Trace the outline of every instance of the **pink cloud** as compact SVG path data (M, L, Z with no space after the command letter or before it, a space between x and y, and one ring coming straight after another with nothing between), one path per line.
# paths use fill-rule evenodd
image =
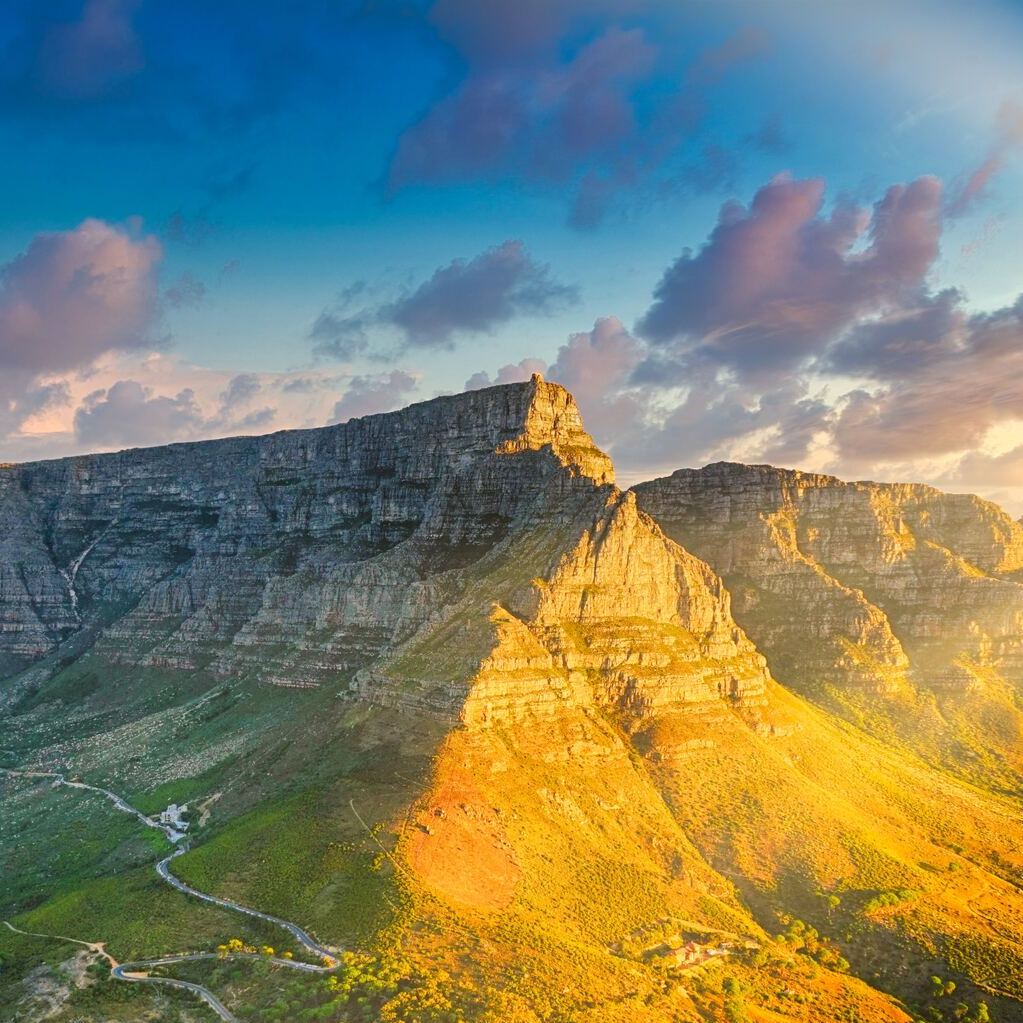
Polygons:
M346 391L334 406L331 422L344 422L350 419L393 410L408 402L409 396L415 389L418 383L417 377L400 369L376 375L358 376L352 378Z
M133 380L123 380L115 383L109 389L94 391L86 397L74 415L74 430L77 438L89 447L144 446L191 438L203 424L203 418L193 390L186 389L173 396L154 395L150 389Z
M970 211L981 200L988 197L991 183L1004 168L1012 151L1023 145L1023 106L1007 100L1000 108L996 119L995 136L988 155L962 182L948 203L947 214L952 217L958 217Z
M534 373L545 374L548 366L544 360L536 358L524 358L519 363L503 365L492 378L488 372L482 371L475 373L465 382L464 390L475 390L491 386L529 381Z
M758 191L748 209L736 202L725 203L711 237L697 253L687 250L668 268L654 292L654 302L639 323L638 331L668 356L694 358L750 376L797 366L864 315L899 305L922 285L938 254L941 231L941 183L932 177L891 187L870 212L840 201L826 217L823 212L824 182L816 179L799 181L780 176Z
M162 256L161 246L153 236L135 237L133 232L90 218L71 231L36 235L25 252L0 269L0 370L20 370L34 373L61 372L87 365L103 353L113 350L137 348L148 342L148 332L157 314L156 270Z

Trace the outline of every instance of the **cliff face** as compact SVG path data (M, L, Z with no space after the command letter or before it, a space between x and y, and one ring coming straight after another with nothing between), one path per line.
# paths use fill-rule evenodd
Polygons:
M824 683L896 691L908 678L925 688L969 687L993 669L1018 684L1023 683L1023 587L1017 579L1023 564L1023 529L994 505L972 496L946 494L926 486L846 483L831 477L770 468L723 463L686 471L636 487L639 504L659 521L668 534L711 564L733 591L737 616L781 676L810 691Z
M674 545L613 486L613 466L584 431L575 402L563 389L534 378L531 382L441 398L397 412L324 428L6 467L1 470L0 670L9 675L94 634L93 652L122 665L229 675L244 673L284 685L347 684L376 699L458 710L469 691L490 693L467 716L486 720L499 707L524 706L539 690L619 702L637 713L663 702L732 698L763 686L764 664L730 618L727 595L712 572ZM465 629L438 661L436 635L450 629Z
M82 776L156 809L170 799L194 805L193 847L174 867L198 886L297 921L337 946L390 956L395 934L415 934L402 951L427 975L465 979L467 1018L483 1018L477 998L492 995L487 1019L656 1021L722 1018L721 985L673 981L648 950L677 929L730 953L728 967L769 1014L801 1019L908 1020L900 1008L856 979L830 971L840 946L800 949L796 917L840 942L854 972L923 1004L933 972L956 979L962 998L999 990L1002 1010L1023 996L1021 932L1023 713L981 695L1016 677L1022 529L985 503L912 487L877 487L754 467L717 466L620 492L567 392L538 380L434 401L330 428L0 468L0 724L5 762ZM91 932L126 962L162 904L148 844L112 834L106 817L38 779L2 776L0 862L13 865L0 909L28 932L75 934L83 909L115 896L111 878L128 878L110 919L124 934ZM771 680L767 664L796 688L857 693L841 722ZM938 748L977 765L967 785L907 752L907 733L926 760ZM165 947L195 947L196 927L167 904L175 937ZM880 706L901 710L874 727L867 713ZM133 888L129 868L156 890ZM69 863L65 835L80 837ZM791 919L791 937L769 938Z

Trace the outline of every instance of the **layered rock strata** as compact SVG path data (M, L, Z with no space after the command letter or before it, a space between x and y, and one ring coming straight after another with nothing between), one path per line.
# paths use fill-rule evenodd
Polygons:
M923 485L847 483L831 477L768 467L721 463L684 471L636 487L638 501L674 539L708 561L732 590L737 618L768 657L778 676L811 689L826 684L893 690L904 684L908 668L917 682L933 688L970 686L990 667L1023 684L1023 587L1018 580L1023 564L1023 529L996 506L973 496L947 494Z
M572 699L615 705L640 715L660 706L751 699L764 690L765 664L731 618L727 592L709 569L674 544L613 485L613 466L584 431L575 401L565 390L536 378L527 383L484 389L326 428L24 464L1 468L0 670L9 675L41 659L58 660L68 644L89 629L96 634L94 653L125 666L226 676L248 674L276 684L336 684L381 701L459 711L468 696L466 720L492 720Z

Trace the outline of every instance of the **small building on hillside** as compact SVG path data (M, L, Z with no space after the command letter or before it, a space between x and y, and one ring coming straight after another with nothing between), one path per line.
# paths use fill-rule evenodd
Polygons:
M676 947L666 943L659 952L659 959L671 968L680 968L694 965L707 958L707 951L701 946L692 941L689 941Z
M187 830L189 825L183 816L187 812L188 808L187 803L180 806L172 803L164 810L159 814L159 822L164 825L171 827L178 831L183 832Z

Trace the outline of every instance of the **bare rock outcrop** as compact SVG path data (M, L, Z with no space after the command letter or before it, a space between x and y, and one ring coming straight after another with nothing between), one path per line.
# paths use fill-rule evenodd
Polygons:
M636 487L639 502L673 538L710 563L732 589L737 617L769 659L778 676L811 691L822 684L897 690L910 674L915 683L930 688L970 686L990 667L1023 685L1023 528L993 504L973 496L947 494L925 485L846 483L832 477L768 467L721 463L684 471Z
M614 486L613 465L585 433L575 401L564 389L535 377L531 381L448 397L330 427L11 466L0 474L0 520L6 524L0 595L0 667L8 676L46 657L57 664L77 637L90 633L93 654L123 667L254 677L281 685L331 685L377 701L436 710L478 722L545 712L569 702L612 705L639 716L662 707L756 700L765 689L765 663L731 618L728 593L710 569L672 542Z

